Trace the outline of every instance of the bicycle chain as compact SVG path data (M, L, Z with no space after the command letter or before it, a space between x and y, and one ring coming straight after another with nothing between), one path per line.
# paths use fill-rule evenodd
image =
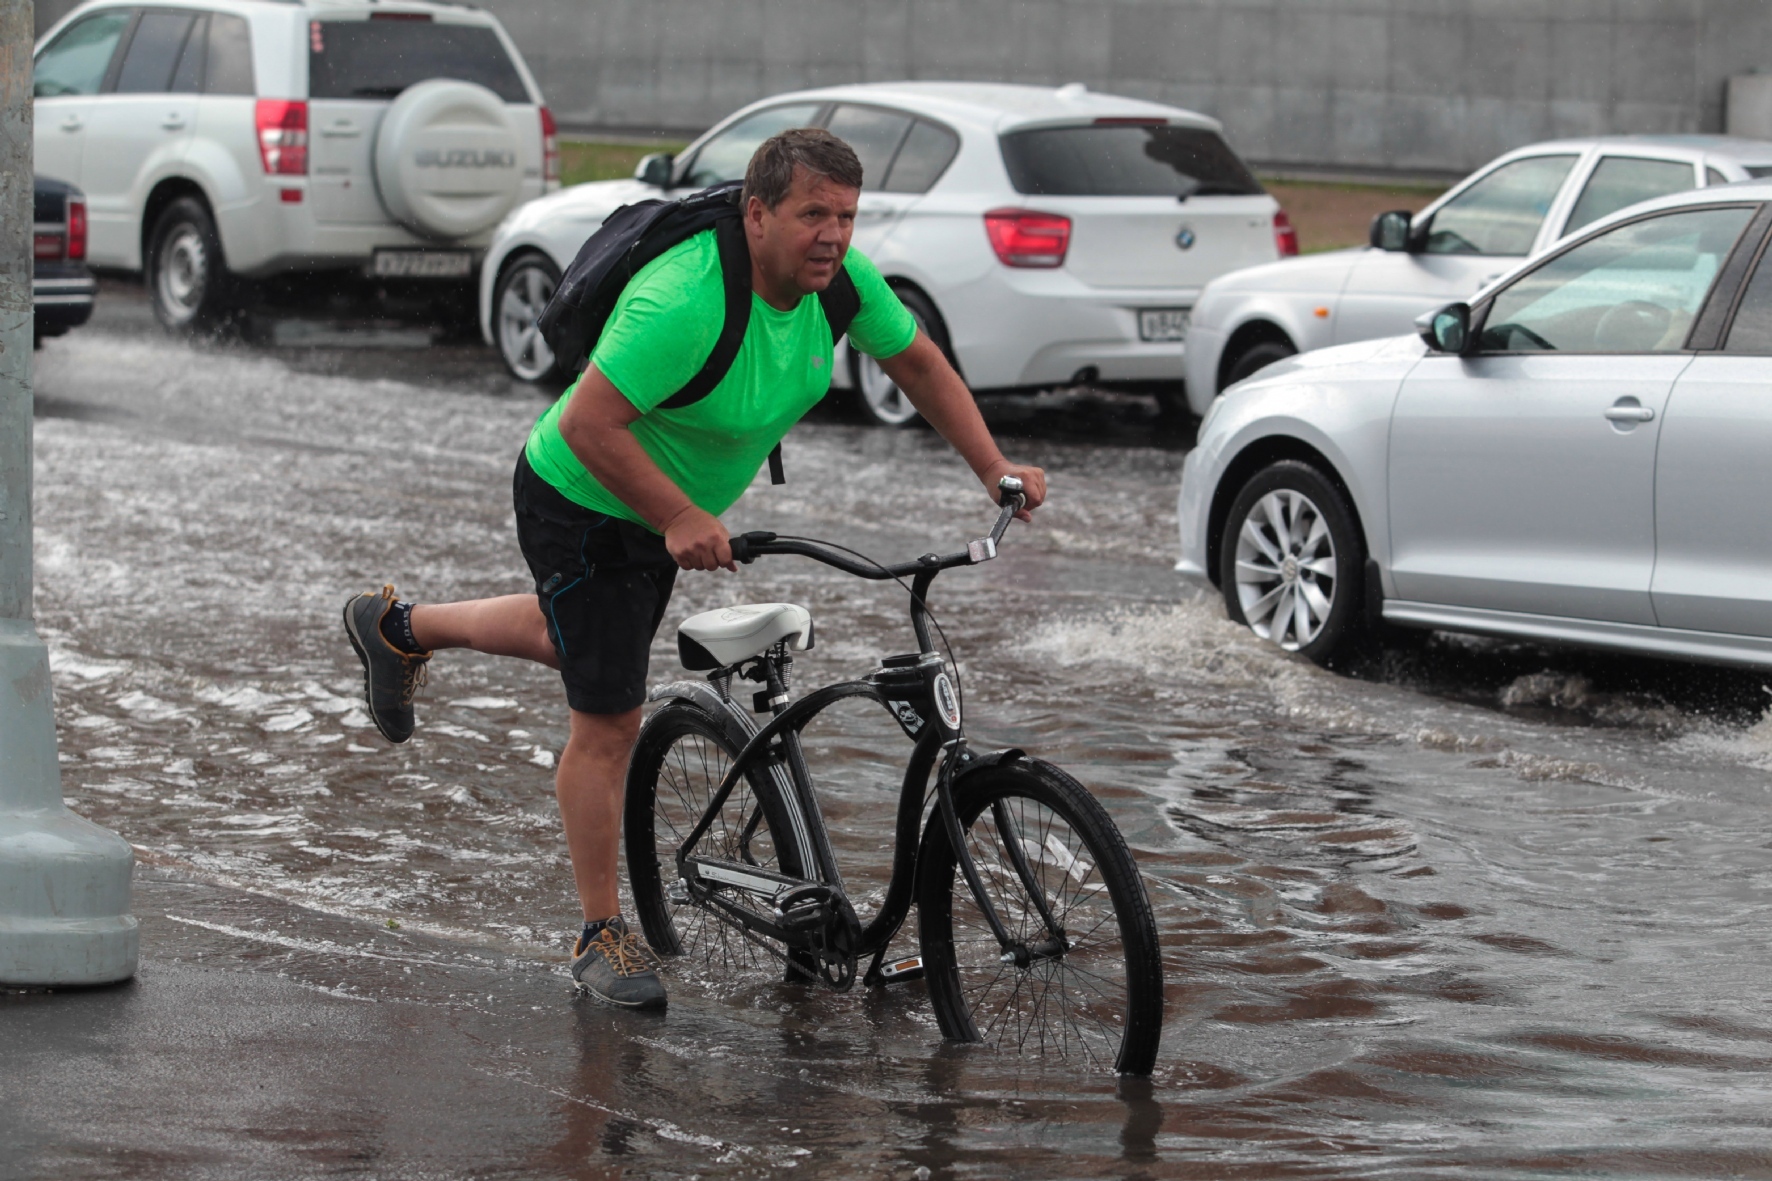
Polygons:
M700 906L703 910L713 915L719 921L734 929L745 938L784 963L791 969L799 973L815 985L822 984L835 990L818 972L797 962L787 954L753 932L741 922L727 914L723 908L712 906Z

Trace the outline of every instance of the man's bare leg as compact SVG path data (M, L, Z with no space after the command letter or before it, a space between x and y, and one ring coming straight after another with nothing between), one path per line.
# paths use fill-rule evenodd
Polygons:
M556 771L556 791L584 917L591 922L618 914L617 861L627 762L640 725L641 710L606 716L571 710L569 737ZM464 648L487 654L520 657L558 668L558 658L536 595L512 595L457 603L414 605L411 618L413 637L424 649Z
M531 660L558 669L558 659L536 594L518 594L485 599L441 604L420 603L413 606L410 620L414 639L424 649L466 648L490 655L513 656Z
M626 769L642 718L639 708L620 714L600 715L571 710L569 739L557 765L556 790L584 920L595 921L618 915L618 855Z

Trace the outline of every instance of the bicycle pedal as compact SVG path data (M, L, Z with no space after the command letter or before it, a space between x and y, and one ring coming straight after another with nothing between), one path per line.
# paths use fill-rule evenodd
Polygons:
M675 905L682 906L690 903L691 897L687 883L680 878L668 886L666 892L668 901Z
M914 955L880 967L880 977L885 984L894 984L903 983L923 978L926 973L921 955Z
M776 896L774 903L774 918L784 929L797 931L812 929L824 925L830 912L831 889L821 884L806 884L784 890Z

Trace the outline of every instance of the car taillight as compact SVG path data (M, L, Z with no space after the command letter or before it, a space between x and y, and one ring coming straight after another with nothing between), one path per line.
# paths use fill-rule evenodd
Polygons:
M67 210L67 249L66 258L71 261L84 261L87 248L87 208L84 200L69 200Z
M1007 208L989 211L984 216L986 229L995 252L1003 265L1024 268L1055 268L1063 265L1071 231L1071 220L1065 216L1031 210Z
M261 99L256 102L256 124L264 173L271 175L305 175L307 171L308 131L307 102L298 100Z
M58 261L62 259L64 247L64 235L59 232L34 232L33 237L33 260L43 260Z
M561 179L560 158L557 135L557 125L549 109L543 105L539 110L542 138L542 177L545 185L557 182Z
M1297 233L1284 210L1276 210L1273 220L1273 233L1278 254L1282 257L1298 256L1299 246Z

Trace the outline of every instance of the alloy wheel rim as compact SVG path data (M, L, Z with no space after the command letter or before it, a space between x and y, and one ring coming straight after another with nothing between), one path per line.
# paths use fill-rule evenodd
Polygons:
M872 415L879 421L888 425L902 425L916 416L917 411L897 385L884 371L875 359L864 354L859 362L861 392Z
M200 307L208 277L208 261L202 237L194 227L187 224L177 228L162 249L162 259L158 269L157 284L162 303L179 320L189 320Z
M555 357L539 330L537 320L553 293L556 283L538 264L521 266L505 283L498 310L498 335L501 351L508 365L522 380L538 381L554 367Z
M1338 571L1333 539L1321 510L1304 493L1280 488L1261 497L1243 520L1238 532L1235 559L1235 588L1244 618L1257 635L1293 652L1308 645L1322 632L1334 607Z

